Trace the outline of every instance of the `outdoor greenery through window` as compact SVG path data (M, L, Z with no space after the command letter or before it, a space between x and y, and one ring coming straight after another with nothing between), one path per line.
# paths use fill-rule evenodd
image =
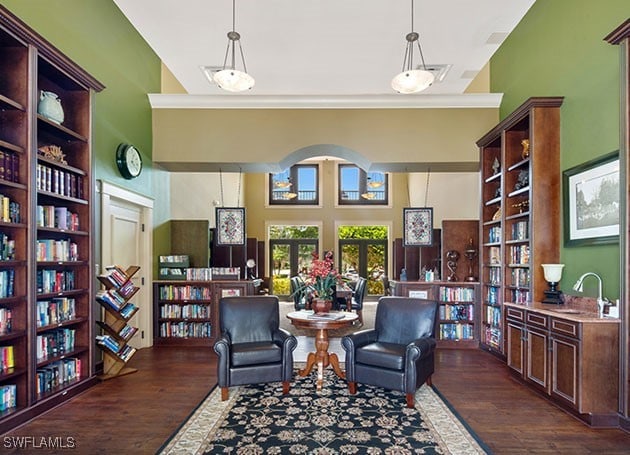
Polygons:
M338 203L341 205L388 205L388 174L380 172L367 172L352 164L339 164L339 186Z
M290 277L307 273L313 257L312 253L317 251L318 246L319 230L317 226L297 226L275 225L270 227L269 234L270 262L271 278L270 282L271 292L276 295L286 296L290 294Z
M384 280L387 268L387 256L388 230L387 226L349 226L339 226L338 232L340 273L346 279L351 282L363 277L367 279L368 295L384 295Z
M293 166L282 172L269 175L269 205L317 205L319 202L318 179L318 171L319 169L317 164L301 164Z

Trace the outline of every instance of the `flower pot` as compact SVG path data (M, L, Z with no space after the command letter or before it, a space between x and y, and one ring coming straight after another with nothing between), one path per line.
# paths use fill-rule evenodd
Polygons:
M312 302L311 307L315 314L321 314L330 312L330 311L332 307L332 301L328 299L321 299L315 298Z

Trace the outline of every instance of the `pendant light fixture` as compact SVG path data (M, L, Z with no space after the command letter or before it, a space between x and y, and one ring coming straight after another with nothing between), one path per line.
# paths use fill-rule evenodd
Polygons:
M406 44L405 55L403 63L402 72L397 75L392 79L391 84L392 88L397 92L405 94L416 93L424 90L430 86L434 81L434 76L426 67L419 39L419 34L414 31L414 0L411 0L411 32L406 35ZM413 53L415 44L417 44L422 65L420 69L413 69Z
M222 70L215 73L213 77L214 81L221 89L232 92L240 92L250 89L254 86L255 82L254 78L247 73L244 57L240 40L241 37L239 33L235 31L235 0L232 0L233 5L232 12L232 30L227 33L228 41L224 62ZM237 45L243 67L242 71L236 69L236 63Z

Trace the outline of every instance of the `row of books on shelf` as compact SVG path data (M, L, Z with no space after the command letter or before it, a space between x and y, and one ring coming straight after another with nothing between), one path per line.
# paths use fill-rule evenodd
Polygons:
M43 327L72 320L76 318L76 303L74 298L61 297L48 300L37 301L37 327Z
M530 291L527 289L515 289L510 291L511 295L511 302L516 303L526 303L531 301L530 298Z
M106 348L117 356L122 360L126 362L131 358L136 351L136 348L133 347L122 342L117 341L115 338L109 335L97 335L96 338L98 344Z
M488 275L490 283L498 285L501 283L501 269L497 267L492 267L490 268L489 269L489 275Z
M502 319L502 313L500 307L486 306L486 323L496 327L500 327Z
M517 269L513 269L511 273L511 285L519 287L529 287L530 283L530 270L527 268L519 268Z
M181 322L164 322L159 324L159 329L160 337L183 338L207 338L211 337L211 322Z
M127 283L129 279L124 270L118 266L114 265L105 267L105 273L99 276L100 279L105 281L109 283L115 287L121 287Z
M124 340L128 340L136 333L138 329L135 327L125 324L125 326L118 332L118 336Z
M440 319L445 320L461 320L474 321L474 305L440 305L439 310L439 315Z
M512 264L526 265L529 264L530 254L530 249L529 245L513 245L509 247L509 263Z
M14 346L0 346L0 373L4 373L11 369L15 367L14 358Z
M38 395L53 391L54 389L69 383L75 380L80 379L81 375L81 359L77 358L67 358L49 364L36 370L36 391Z
M0 307L0 336L5 335L11 333L12 329L12 310L9 308Z
M7 234L0 232L0 261L14 260L15 256L15 240L9 237Z
M56 293L75 289L75 272L72 270L41 269L37 271L36 279L37 283L37 294Z
M16 201L12 200L7 196L0 194L0 221L7 223L21 223L21 208L20 204Z
M0 298L6 298L13 297L14 295L15 269L7 269L5 270L0 270Z
M470 340L474 339L474 326L471 324L448 323L444 324L440 324L439 336L441 340Z
M491 243L497 243L501 242L502 232L502 231L500 226L492 226L488 231L488 242Z
M9 384L0 386L0 412L7 411L17 407L17 385L13 384Z
M204 286L181 285L164 285L159 287L159 298L163 300L210 300L212 296L210 287Z
M59 356L71 352L75 349L75 339L76 329L63 328L49 331L37 336L36 349L37 360L41 361L51 357Z
M475 289L471 287L455 287L439 286L439 297L440 301L449 302L473 302L475 299Z
M19 172L19 165L20 159L19 154L3 150L0 150L0 179L11 182L19 182L20 175Z
M501 329L497 327L491 326L486 326L484 340L487 345L498 350L502 349L501 348Z
M73 231L78 231L80 226L79 215L76 213L69 211L67 207L48 205L37 205L36 222L38 227L54 228Z
M126 299L122 296L114 289L106 290L102 289L97 291L96 296L97 301L105 304L116 311L120 311L124 307L127 305Z
M170 263L185 264L189 263L189 256L187 255L160 255L159 258L159 262L162 263Z
M500 265L501 263L501 251L500 247L494 246L493 247L489 247L488 252L488 263L491 265Z
M72 261L78 261L79 259L78 245L70 239L38 239L36 247L36 257L38 262L50 262L59 261L63 262Z
M511 240L527 240L529 237L529 223L526 221L521 221L514 223L511 227Z
M499 300L499 296L500 288L493 286L489 286L487 287L486 296L486 302L490 304L496 304L500 303Z
M160 317L165 318L191 318L195 319L208 318L211 316L211 309L210 305L186 304L187 305L166 304L160 305Z
M54 168L47 165L38 163L36 171L36 180L37 190L49 192L69 197L83 199L83 177L70 172Z

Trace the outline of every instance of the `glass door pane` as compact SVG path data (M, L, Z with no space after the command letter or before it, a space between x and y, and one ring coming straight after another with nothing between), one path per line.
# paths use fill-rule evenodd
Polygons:
M291 275L290 248L290 244L271 244L271 263L270 292L276 295L286 295L290 294L289 280Z
M366 278L368 279L367 287L368 289L367 293L373 295L383 295L384 292L383 279L386 269L386 245L380 242L375 244L371 242L367 244L367 263L368 273Z

